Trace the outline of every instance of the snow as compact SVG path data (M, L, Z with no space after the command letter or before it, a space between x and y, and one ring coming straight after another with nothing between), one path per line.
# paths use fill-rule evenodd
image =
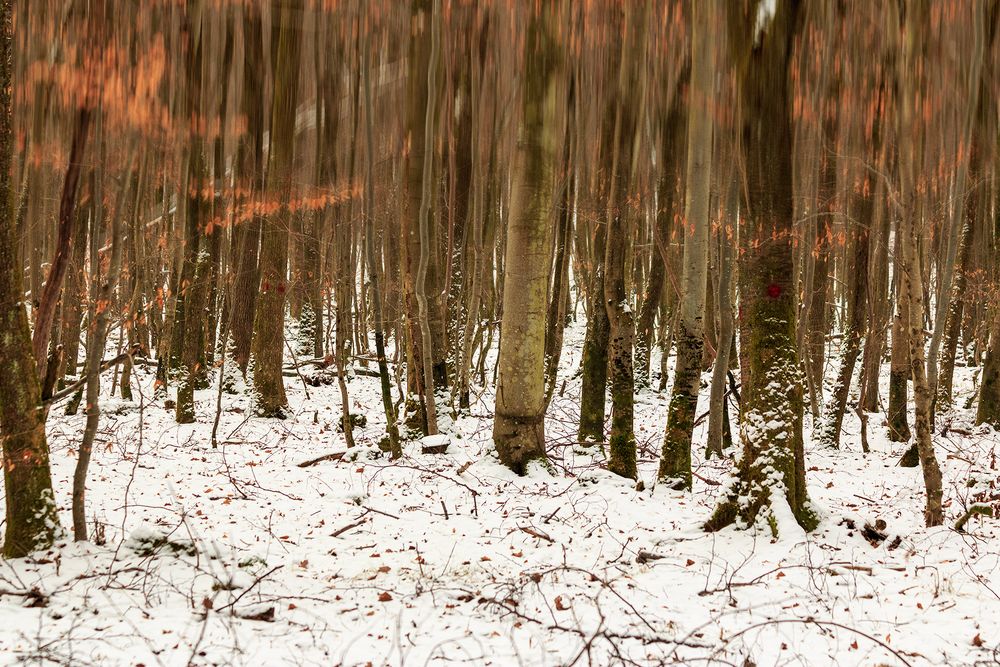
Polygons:
M448 453L424 456L419 441L407 442L402 460L390 463L376 448L385 428L377 379L358 375L350 380L352 412L366 414L367 426L353 429L359 446L343 459L302 467L297 464L346 447L337 425L341 412L337 385L310 388L308 400L299 382L287 378L291 417L283 421L252 418L248 397L226 396L216 450L210 445L216 389L198 393L198 424L178 426L159 400L152 403L153 369L135 368L142 385L134 404L115 400L115 414L103 415L88 485L90 531L102 544L64 543L35 559L0 562L0 663L136 665L593 664L722 664L955 665L992 660L1000 632L1000 555L996 521L973 517L962 534L948 527L975 500L997 503L996 432L971 425L971 410L941 415L935 442L945 478L947 527L924 528L921 471L895 467L905 445L888 441L882 415L870 418L870 455L860 453L857 418L847 414L841 451L807 445L808 490L823 522L810 535L798 530L786 506L774 505L779 540L766 529L705 534L700 529L729 478L730 460L702 460L706 422L696 429L693 494L654 487L669 393L642 392L636 395L636 433L644 491L602 469L603 455L575 448L582 323L568 330L561 372L567 380L565 394L554 399L545 423L553 472L537 466L524 478L512 474L492 456L492 388L476 388L471 414L459 415L447 427ZM56 497L63 526L70 526L69 495L84 416L66 418L57 407L48 419ZM964 405L972 389L973 369L958 368L956 404ZM871 545L861 531L882 518L888 538ZM705 384L698 414L708 403Z
M777 0L761 0L757 6L757 11L754 30L755 39L755 43L759 44L765 31L770 23L775 17Z

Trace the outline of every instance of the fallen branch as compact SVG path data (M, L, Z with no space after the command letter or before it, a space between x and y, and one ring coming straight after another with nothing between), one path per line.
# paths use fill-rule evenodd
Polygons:
M534 537L545 540L551 543L555 543L554 539L545 533L534 528L529 526L519 526L520 530Z
M342 459L347 452L345 451L329 453L313 459L297 464L300 468L309 467L325 461L338 461Z
M352 529L361 526L369 521L368 517L364 517L358 521L349 524L333 532L330 536L333 537L338 537L343 534Z

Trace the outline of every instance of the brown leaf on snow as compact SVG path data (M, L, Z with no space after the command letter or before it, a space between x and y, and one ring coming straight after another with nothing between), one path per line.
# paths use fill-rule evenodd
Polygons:
M387 592L383 592L378 596L378 600L381 602L385 602L392 601L393 598L392 598L391 594Z
M569 605L564 604L562 596L556 596L554 601L556 609L560 611L565 611L570 609Z
M978 632L972 640L972 645L978 647L982 647L984 643L979 633Z

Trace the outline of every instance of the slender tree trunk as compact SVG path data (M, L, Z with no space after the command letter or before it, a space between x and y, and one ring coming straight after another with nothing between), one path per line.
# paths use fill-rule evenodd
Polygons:
M722 455L728 429L727 385L735 328L733 305L733 274L738 228L738 183L734 175L727 181L728 189L723 221L718 233L719 257L719 272L718 299L720 320L718 353L714 365L710 393L708 438L706 446L706 458L713 454Z
M911 436L908 422L908 384L910 376L908 329L910 299L900 275L900 263L894 267L894 280L896 296L896 306L893 319L887 416L890 440L897 442L907 442ZM898 258L902 256L902 229L897 225L894 256ZM914 467L918 463L914 460L909 464Z
M39 379L44 375L46 364L46 354L53 321L63 284L63 280L70 261L75 223L75 210L79 178L89 130L91 111L85 104L77 112L69 160L60 202L57 246L35 316L35 323L32 340L33 352L37 361Z
M87 253L87 233L92 197L86 203L77 207L75 224L77 228L75 232L75 242L68 275L65 282L61 317L62 332L60 336L64 350L64 375L76 376L78 371L80 336L83 318L83 306L87 301L87 286L85 266Z
M374 336L388 442L388 448L393 459L399 459L402 455L386 357L382 297L380 289L377 245L380 240L376 235L374 217L375 184L373 171L375 157L374 136L374 111L371 87L371 46L367 45L364 55L364 88L366 125L365 129L366 145L366 166L365 227L367 239L367 258L372 299Z
M241 112L247 119L247 131L238 141L235 164L237 190L234 197L237 214L232 233L232 246L234 272L231 289L232 298L229 354L245 380L251 356L251 346L260 278L258 267L258 260L261 235L261 218L254 210L255 201L261 191L263 170L263 103L255 87L263 67L261 20L259 8L246 7L244 21L244 52L243 91L241 97Z
M437 96L436 78L440 45L440 0L434 0L431 15L431 42L427 73L427 102L423 135L424 141L423 162L421 176L421 193L418 219L419 257L414 288L418 309L419 327L421 342L421 362L426 417L427 435L433 435L438 432L435 390L434 349L427 289L427 277L431 256L431 201L433 197L434 141L436 119L435 104Z
M715 71L715 46L712 38L712 9L709 5L696 3L693 7L692 62L692 83L689 102L688 131L689 136L686 183L681 314L677 341L677 362L658 477L664 483L675 489L692 489L691 459L691 443L700 386L704 340L704 322L710 230L710 192L712 160Z
M848 279L849 295L847 322L844 332L841 363L829 404L824 412L824 423L821 438L826 447L839 448L841 431L855 366L861 351L861 344L865 331L865 318L868 311L870 231L875 223L874 188L866 172L860 185L856 185L852 197L853 208L852 216L856 223L850 235L853 251L853 263L850 267ZM873 156L880 153L880 121L876 118L872 135L867 138Z
M591 248L593 260L591 281L588 291L588 318L582 356L582 381L578 441L584 446L604 441L605 406L608 365L608 351L610 327L606 308L604 308L605 272L604 260L606 241L606 225L598 225Z
M194 401L195 388L205 388L207 376L207 362L205 357L207 320L206 315L210 266L208 259L206 228L208 205L206 191L208 184L204 139L197 129L193 129L189 138L189 153L187 163L187 190L182 194L186 208L183 258L177 304L177 321L182 323L179 333L181 371L177 389L176 416L177 423L193 423L196 419ZM198 3L190 3L184 18L183 30L185 35L187 56L187 118L200 118L202 113L202 74L203 30L201 9Z
M129 178L122 185L108 221L110 229L110 257L107 271L103 276L97 268L92 269L91 292L93 299L90 303L88 349L86 368L86 423L73 476L72 501L73 533L75 541L86 541L88 537L86 521L86 483L89 464L101 414L99 402L101 363L106 344L110 317L115 299L122 261L123 225L121 221L124 203L131 193L133 179ZM91 233L91 267L99 266L99 231L104 219L99 193L103 192L103 167L98 166L99 176L94 191L98 198ZM100 141L99 165L106 164L105 139L101 122L98 133ZM131 156L128 161L130 166L133 161Z
M964 222L966 182L972 160L959 157L954 173L954 192L961 193L954 201L949 211L949 224L944 255L938 266L939 289L933 315L933 329L930 344L927 352L926 373L930 395L930 419L933 426L938 390L940 348L951 309L951 305L962 293L952 290L960 235ZM972 51L967 85L968 97L960 129L960 146L969 146L976 128L976 121L979 115L979 96L989 91L981 91L981 79L986 42L985 1L975 0L973 7L972 33L969 37L972 42ZM928 313L930 302L928 297Z
M902 93L899 106L900 142L899 172L903 206L900 223L901 237L900 278L903 292L907 295L909 312L906 322L911 373L914 388L916 447L922 470L927 497L925 520L928 526L939 526L943 521L941 473L934 452L932 436L932 395L928 380L924 356L924 288L919 250L921 233L916 216L917 174L922 162L923 129L919 124L917 108L924 86L917 65L926 56L926 40L929 21L929 2L917 0L907 10L905 31L903 37L903 55L900 72Z

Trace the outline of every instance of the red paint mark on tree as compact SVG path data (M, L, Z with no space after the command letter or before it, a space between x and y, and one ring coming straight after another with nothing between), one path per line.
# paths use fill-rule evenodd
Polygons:
M766 290L767 296L773 299L777 298L781 295L782 291L781 286L775 283L773 283L767 286Z

